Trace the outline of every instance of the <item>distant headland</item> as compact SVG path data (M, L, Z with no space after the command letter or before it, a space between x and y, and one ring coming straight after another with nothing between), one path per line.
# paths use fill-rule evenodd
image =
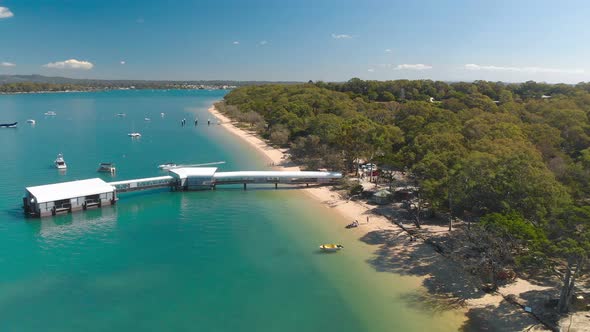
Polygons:
M168 80L113 80L91 79L79 79L63 77L55 77L39 75L0 75L0 94L29 93L64 92L72 92L105 90L116 89L181 89L192 90L231 89L242 86L251 85L260 85L274 83L278 82L262 81L243 81L221 80L188 80L184 81L180 80L176 81ZM280 82L284 84L296 83L298 82Z

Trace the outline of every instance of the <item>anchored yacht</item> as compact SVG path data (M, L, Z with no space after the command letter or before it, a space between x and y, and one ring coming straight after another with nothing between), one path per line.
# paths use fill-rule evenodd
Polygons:
M67 167L67 165L64 159L63 160L63 156L60 152L57 156L57 157L54 162L55 167L58 169L66 169Z

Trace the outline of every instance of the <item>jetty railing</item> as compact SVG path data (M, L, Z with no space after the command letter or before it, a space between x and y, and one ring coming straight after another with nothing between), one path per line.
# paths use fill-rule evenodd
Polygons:
M111 182L108 183L115 188L117 192L128 192L140 190L159 188L174 186L176 182L175 178L171 176L161 176L157 177L154 177L137 179Z

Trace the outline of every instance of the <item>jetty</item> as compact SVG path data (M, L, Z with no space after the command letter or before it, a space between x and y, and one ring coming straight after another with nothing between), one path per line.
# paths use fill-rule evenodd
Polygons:
M34 217L43 217L100 207L114 205L118 200L118 194L128 192L161 188L169 188L174 191L214 190L217 186L241 184L246 191L248 184L273 184L277 189L279 184L295 185L324 184L332 184L342 178L342 174L337 172L309 171L241 171L219 172L217 167L180 167L168 170L169 175L112 182L106 182L100 178L96 178L28 187L23 198L23 207L26 215Z

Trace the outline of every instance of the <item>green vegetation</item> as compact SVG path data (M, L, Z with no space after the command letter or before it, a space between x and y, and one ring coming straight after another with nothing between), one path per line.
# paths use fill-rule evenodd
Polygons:
M356 78L344 83L312 83L296 85L271 85L242 87L230 92L217 107L231 117L244 122L274 144L289 147L293 159L313 169L324 167L354 173L357 160L362 159L410 172L419 184L422 197L437 211L459 216L468 216L480 221L473 229L474 234L478 232L483 250L490 252L492 272L503 266L515 264L522 268L541 264L556 266L563 271L562 299L558 308L563 312L568 309L575 280L586 270L590 247L590 83L574 85L534 83L509 84L478 81L471 83L451 83L428 81L363 81Z
M63 84L41 83L23 82L21 83L14 83L4 84L0 85L0 93L19 93L40 92L44 92L48 91L52 92L63 91L86 91L92 89L88 87L69 84Z

